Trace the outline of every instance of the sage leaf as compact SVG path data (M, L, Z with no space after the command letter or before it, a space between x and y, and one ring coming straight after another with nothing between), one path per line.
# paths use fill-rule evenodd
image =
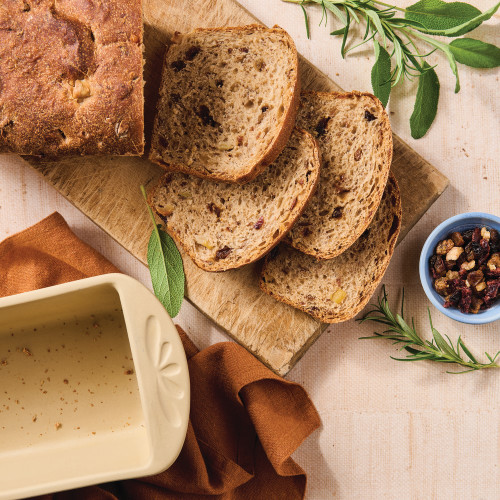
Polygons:
M182 259L180 253L171 237L156 224L152 210L148 204L148 208L154 227L149 240L147 255L147 259L151 277L154 292L156 296L164 306L171 318L174 318L179 312L184 298L185 278ZM141 186L141 190L146 200L146 194L143 186Z
M447 3L440 0L421 0L406 9L405 18L421 23L424 27L424 29L416 27L417 30L433 35L451 36L454 37L462 35L476 28L483 22L491 18L500 6L500 2L495 5L483 13L476 8L466 3L460 2Z
M477 40L468 38L462 38L452 41L449 45L451 51L454 55L457 62L471 67L480 68L492 68L500 66L500 49L494 45Z
M437 74L425 61L422 69L425 70L419 77L419 81L414 109L410 119L411 134L414 139L418 139L424 136L427 132L436 116L438 104L440 86Z
M374 95L380 100L384 107L386 107L388 102L391 90L391 58L387 51L376 41L374 41L374 48L376 61L372 69L371 76L371 82Z

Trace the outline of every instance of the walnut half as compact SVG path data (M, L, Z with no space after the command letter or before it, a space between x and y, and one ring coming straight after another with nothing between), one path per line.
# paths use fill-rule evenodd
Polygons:
M80 103L84 101L87 98L91 96L91 91L90 84L85 80L76 80L74 86L71 91L72 93L72 97Z

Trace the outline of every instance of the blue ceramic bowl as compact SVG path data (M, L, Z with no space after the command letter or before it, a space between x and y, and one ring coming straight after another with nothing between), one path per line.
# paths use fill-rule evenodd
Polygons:
M447 316L459 322L470 324L483 324L492 322L500 319L500 302L498 302L490 308L476 314L460 312L457 308L444 308L444 298L437 293L433 286L433 280L429 268L429 259L433 254L438 242L444 239L451 233L457 231L459 232L476 227L482 227L493 228L500 232L500 217L480 212L472 212L456 215L446 220L437 226L428 237L421 251L419 266L420 279L425 292L428 298L437 309Z

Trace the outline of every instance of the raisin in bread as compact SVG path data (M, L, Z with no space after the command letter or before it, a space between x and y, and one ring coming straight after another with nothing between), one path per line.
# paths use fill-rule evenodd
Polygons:
M345 93L329 93L303 92L296 125L312 133L319 142L323 165L317 191L304 213L287 237L287 242L300 251L322 259L330 259L342 253L358 239L368 226L378 207L386 184L392 158L392 136L388 116L379 100L370 94L357 92Z
M260 258L279 242L300 215L314 191L319 174L320 165L319 150L316 142L308 132L295 129L286 147L276 161L255 181L242 185L219 183L179 173L169 173L149 195L149 204L165 222L167 231L184 249L201 269L208 271L222 271L243 266Z
M262 270L260 285L261 289L275 298L304 311L322 322L333 323L345 321L355 316L367 303L384 275L393 252L400 229L401 217L401 204L398 186L392 174L385 189L381 203L369 227L351 247L338 257L328 260L319 260L296 250L286 245L281 245L268 256Z
M277 27L271 29L256 25L231 28L198 29L189 34L176 36L166 54L149 159L172 171L180 171L197 176L230 182L244 183L253 179L275 160L285 145L294 126L299 99L298 58L294 42L285 31Z

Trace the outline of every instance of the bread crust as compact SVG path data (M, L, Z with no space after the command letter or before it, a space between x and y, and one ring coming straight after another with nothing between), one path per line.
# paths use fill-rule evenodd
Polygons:
M74 0L55 2L51 0L24 1L12 0L0 4L0 152L53 157L61 155L141 155L144 147L143 74L142 44L143 30L141 0L112 0L91 3Z
M384 137L383 142L385 146L384 154L385 158L383 163L384 168L381 173L383 181L376 186L376 189L371 198L375 203L375 208L369 212L362 218L357 220L355 225L350 233L344 236L340 248L336 248L329 251L323 251L304 244L302 240L297 241L293 239L288 235L284 242L302 252L322 260L332 259L344 252L359 238L369 225L374 216L382 198L385 186L389 175L393 154L393 145L392 132L388 115L381 102L373 94L366 92L353 91L349 92L329 92L301 91L302 96L309 96L321 97L325 99L349 99L353 97L366 97L373 101L377 108L379 113L377 117L381 119L383 124L382 131Z
M397 218L397 227L391 227L394 231L391 236L387 250L388 251L387 258L383 266L379 269L377 274L374 279L369 282L368 286L364 288L364 295L361 301L352 309L341 314L329 315L327 311L318 310L314 311L292 300L285 296L275 293L267 287L267 283L263 280L266 266L269 261L270 255L266 256L261 272L259 282L259 286L262 291L279 301L287 304L308 314L321 322L330 324L343 322L353 318L364 308L369 301L383 277L391 260L401 228L402 210L400 193L398 184L394 176L391 171L389 176L388 187L392 190L391 194L394 195L394 210L391 216Z
M271 28L256 24L233 27L201 28L195 29L190 33L217 32L227 32L242 33L252 30L266 32L278 32L286 37L294 56L294 68L295 78L293 82L292 93L289 106L285 111L282 128L267 149L254 164L249 165L246 173L239 175L234 175L229 172L224 175L220 173L216 174L206 173L191 169L187 166L179 163L173 164L166 163L155 147L159 142L155 139L158 133L159 112L156 113L153 130L152 143L149 159L166 170L173 172L177 171L203 178L238 184L244 184L253 180L269 166L279 155L285 146L295 126L295 122L300 103L300 84L298 55L294 41L287 32L278 26ZM191 33L184 35L176 33L172 39L172 43L177 43L182 40L182 36L187 36ZM164 80L165 65L164 63L162 78L162 84ZM165 62L168 56L168 48L165 55Z
M169 226L167 221L165 229L178 245L180 245L198 267L204 271L213 272L221 272L241 267L245 265L253 263L271 250L280 242L302 213L311 197L314 193L318 182L321 163L319 148L317 142L312 135L301 129L295 128L297 132L307 137L311 141L313 156L312 160L315 167L314 176L310 185L310 191L308 197L303 200L301 204L297 203L290 212L287 222L280 230L279 236L271 240L268 243L259 253L251 253L245 259L239 260L236 266L226 259L216 260L209 262L199 259L195 253L191 251L191 247ZM164 223L164 220L156 209L153 201L157 192L162 186L168 174L166 174L153 189L148 194L148 203Z

